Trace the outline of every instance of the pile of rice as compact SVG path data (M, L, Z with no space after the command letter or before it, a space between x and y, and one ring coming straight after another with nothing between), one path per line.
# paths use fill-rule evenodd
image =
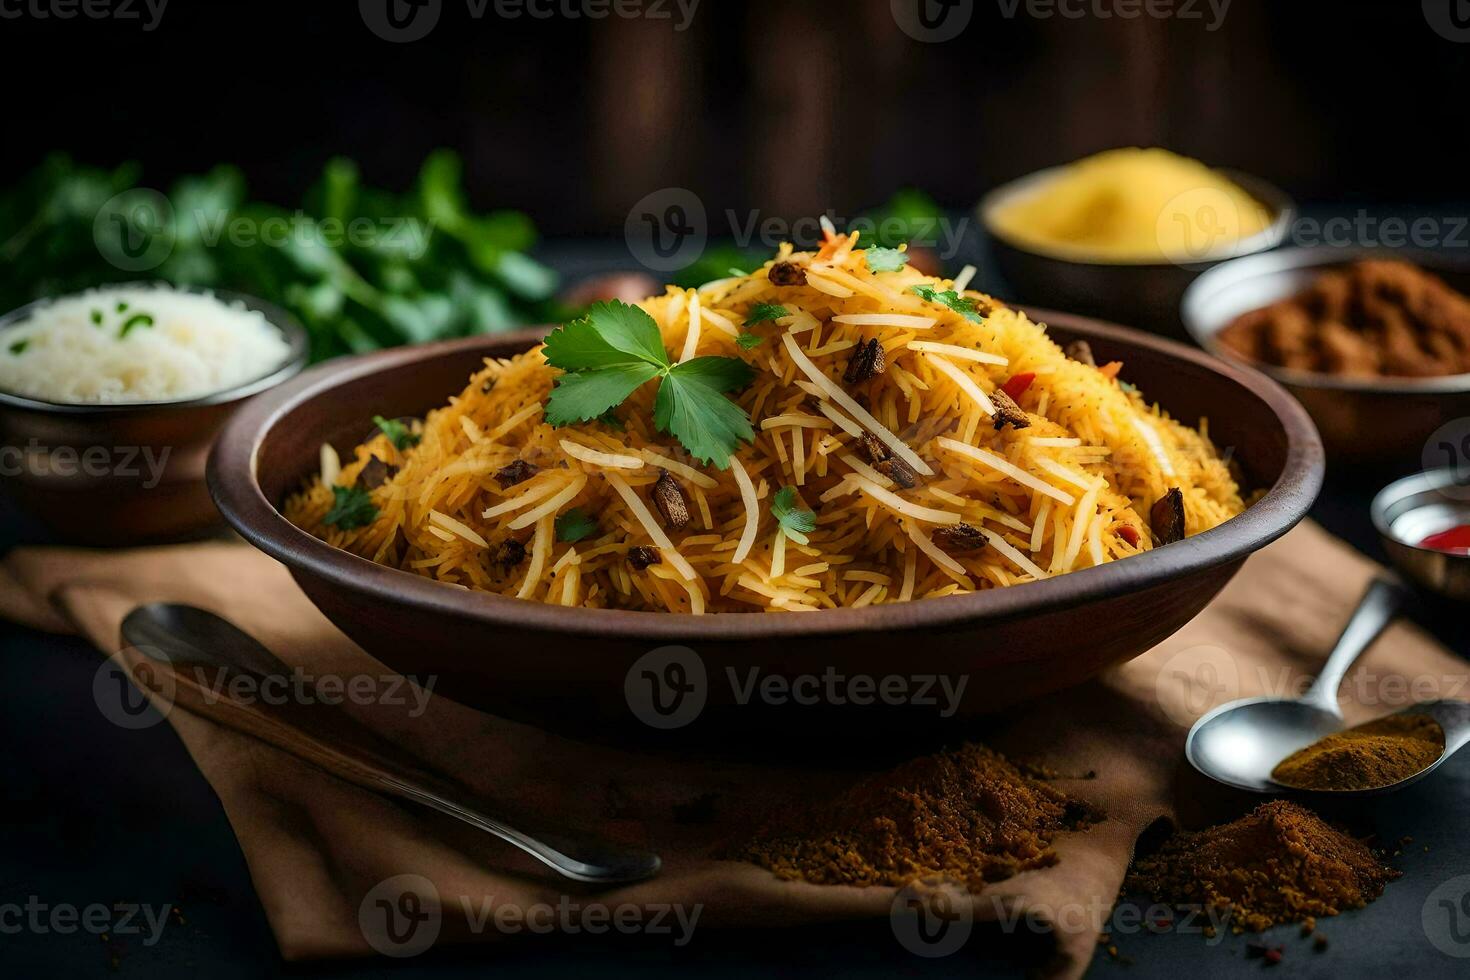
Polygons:
M56 403L127 403L187 400L223 391L265 376L285 363L291 350L279 331L262 314L208 295L178 291L162 286L104 288L58 299L39 308L16 326L0 331L0 390Z
M292 522L341 549L452 585L554 604L682 612L812 610L954 595L1022 583L1133 556L1151 547L1149 509L1173 487L1182 491L1188 534L1200 533L1243 511L1241 492L1204 432L1177 423L1107 371L1068 357L1039 324L966 287L970 268L955 282L935 280L912 270L872 273L855 236L832 236L817 253L793 253L789 244L762 270L688 290L673 288L640 304L657 322L674 358L711 354L744 358L757 372L753 384L733 397L749 414L758 436L724 469L698 463L652 424L654 384L645 385L616 411L621 428L595 422L553 429L543 418L544 405L560 372L547 364L539 348L510 359L488 361L461 393L423 420L419 445L400 452L382 435L357 448L348 462L324 446L324 475L286 504ZM335 499L330 486L351 487L373 456L397 470L370 494L379 512L371 525L346 531L322 524ZM857 439L865 430L882 439L920 475L914 489L900 488L862 459ZM1020 371L1037 376L1019 400L1029 417L1029 428L993 427L991 392ZM770 512L774 493L792 485L817 522L805 545L786 537ZM650 490L663 470L679 481L693 517L683 532L669 532L656 513ZM844 385L842 376L857 343L877 337L886 351L887 371L859 386ZM917 283L961 290L988 315L978 324L910 291ZM936 543L935 531L963 522L982 532L987 544L971 553L949 554ZM759 303L780 304L792 315L748 328L764 340L748 351L735 343L750 310ZM598 530L575 544L557 540L555 519L574 507L595 518ZM503 489L494 474L518 459L539 467L532 478ZM774 262L793 263L806 272L803 285L775 286L767 277ZM640 570L628 556L633 547L657 548L661 561ZM507 539L525 548L521 561L505 562Z

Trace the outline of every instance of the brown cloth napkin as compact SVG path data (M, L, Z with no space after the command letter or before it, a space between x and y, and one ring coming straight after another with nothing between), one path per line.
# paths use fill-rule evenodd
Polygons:
M431 812L375 796L259 742L176 709L166 715L228 812L283 957L293 960L384 952L408 956L436 936L439 942L486 940L551 929L639 929L686 941L692 928L768 927L863 919L909 946L918 941L902 911L911 898L945 918L1003 924L1007 931L1047 929L1056 952L1045 972L1059 977L1080 977L1094 953L1139 834L1161 816L1174 816L1188 778L1181 749L1188 724L1210 707L1233 697L1304 690L1374 570L1373 564L1313 525L1304 525L1255 557L1205 613L1170 640L1100 680L1017 711L985 740L1013 757L1042 762L1064 775L1057 786L1106 810L1105 822L1057 840L1058 865L1018 875L973 896L940 884L901 895L891 888L831 887L781 881L758 867L713 858L719 844L742 833L785 802L836 792L854 775L641 755L565 739L432 697L419 718L411 698L405 705L344 705L360 720L476 790L533 805L563 822L646 843L665 859L657 879L602 892L559 880L507 845ZM119 553L42 549L16 551L0 565L0 615L46 630L80 632L108 655L119 649L119 620L136 604L162 600L186 602L218 612L258 638L285 661L316 676L379 677L390 673L347 640L313 608L279 564L239 543L212 543ZM1342 692L1351 717L1385 714L1417 696L1462 696L1466 666L1408 624L1398 623L1365 658ZM973 942L998 942L993 924Z

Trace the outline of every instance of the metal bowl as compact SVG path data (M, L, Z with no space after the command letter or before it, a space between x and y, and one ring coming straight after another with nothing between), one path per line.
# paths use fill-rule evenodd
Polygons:
M1272 376L1301 401L1315 420L1331 462L1420 467L1427 439L1444 423L1470 415L1470 374L1418 379L1359 379L1304 372L1251 362L1218 342L1217 333L1241 315L1302 291L1323 271L1368 258L1409 261L1443 278L1451 287L1470 295L1470 260L1424 251L1320 247L1292 248L1230 261L1200 276L1185 294L1182 305L1183 324L1197 344L1216 355L1238 363L1246 363Z
M298 374L308 361L308 339L304 329L289 313L263 300L223 290L183 290L210 293L228 303L238 302L260 313L281 332L291 349L285 361L263 376L235 387L190 400L117 404L77 404L52 402L0 391L0 490L28 517L41 523L58 540L92 546L115 546L174 540L199 534L222 523L205 484L205 466L215 437L233 411L244 401ZM24 320L51 301L43 299L0 317L0 333Z
M1187 287L1207 268L1226 260L1276 248L1284 239L1296 215L1295 205L1284 192L1257 177L1233 171L1221 171L1268 208L1273 216L1270 226L1257 234L1231 242L1202 256L1199 261L1183 265L1162 260L1150 262L1119 262L1040 252L1027 245L1006 239L995 227L993 215L1016 198L1028 196L1063 174L1065 167L1053 167L1025 176L994 189L984 197L977 208L978 218L986 231L998 268L1013 291L1006 299L1100 317L1180 339L1184 336L1178 320L1179 305Z
M1405 574L1427 588L1456 600L1470 600L1470 556L1452 554L1419 546L1426 537L1470 522L1470 478L1463 476L1454 467L1421 473L1398 480L1379 492L1371 505L1371 517L1384 547L1392 562Z

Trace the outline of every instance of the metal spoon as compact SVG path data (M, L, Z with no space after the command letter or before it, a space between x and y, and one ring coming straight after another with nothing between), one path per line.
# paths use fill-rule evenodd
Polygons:
M122 622L122 637L131 648L122 654L131 677L190 711L259 738L314 765L365 788L410 800L461 820L518 847L569 879L600 884L626 883L656 875L662 863L656 854L602 841L551 826L503 801L487 802L446 776L425 769L420 761L368 729L339 708L322 704L287 703L290 698L237 699L231 692L234 678L246 679L248 691L280 690L291 669L251 636L214 614L186 605L154 604L135 608ZM270 687L259 686L272 677L281 678Z
M1317 679L1300 699L1261 697L1238 700L1220 706L1199 719L1191 729L1186 744L1186 757L1199 772L1228 786L1258 792L1284 792L1287 788L1271 780L1271 772L1287 755L1347 726L1337 703L1337 690L1350 667L1396 616L1408 593L1396 579L1380 577L1370 584L1343 631ZM1447 755L1451 751L1447 726Z

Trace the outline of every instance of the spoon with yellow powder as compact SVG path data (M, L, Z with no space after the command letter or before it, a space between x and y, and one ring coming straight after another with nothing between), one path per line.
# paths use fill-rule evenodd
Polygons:
M1261 697L1232 701L1203 716L1191 729L1186 744L1186 758L1204 775L1235 788L1267 793L1301 790L1347 795L1379 793L1403 788L1428 774L1470 741L1470 704L1451 700L1416 704L1399 713L1348 729L1337 702L1338 688L1350 668L1395 617L1405 598L1404 586L1385 576L1370 584L1314 683L1300 699Z

